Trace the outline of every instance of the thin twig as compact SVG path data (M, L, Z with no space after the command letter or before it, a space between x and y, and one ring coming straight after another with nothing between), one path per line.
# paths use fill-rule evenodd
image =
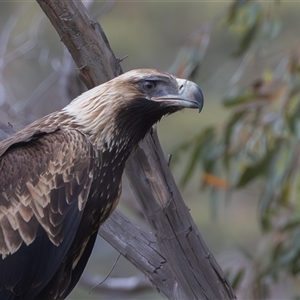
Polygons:
M112 273L120 257L121 257L121 253L120 252L114 263L111 269L104 279L97 284L92 287L89 291L89 295L93 289L100 285L107 280L107 279Z

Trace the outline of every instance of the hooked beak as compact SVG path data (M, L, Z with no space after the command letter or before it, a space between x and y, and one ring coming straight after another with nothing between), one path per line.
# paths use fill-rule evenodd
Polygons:
M161 96L162 97L152 97L151 100L153 101L160 102L164 102L165 105L170 106L184 108L198 108L200 113L203 107L204 98L201 90L198 85L193 82L183 79L176 78L178 79L176 79L178 86L178 94Z

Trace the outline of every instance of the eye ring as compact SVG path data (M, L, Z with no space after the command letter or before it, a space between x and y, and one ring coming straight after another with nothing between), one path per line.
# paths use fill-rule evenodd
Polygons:
M157 85L155 81L147 80L143 82L142 85L143 90L148 93L155 91Z

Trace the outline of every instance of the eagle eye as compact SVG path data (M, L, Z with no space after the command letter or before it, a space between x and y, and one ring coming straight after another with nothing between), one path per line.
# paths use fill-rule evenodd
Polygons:
M147 93L152 92L156 89L156 85L157 86L155 81L153 81L147 80L143 82L142 85L143 90Z

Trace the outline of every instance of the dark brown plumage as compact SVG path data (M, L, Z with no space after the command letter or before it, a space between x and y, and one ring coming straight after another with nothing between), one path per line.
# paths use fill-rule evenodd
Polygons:
M143 69L130 71L81 95L65 108L40 119L0 143L0 299L64 299L75 286L81 275L93 248L99 226L106 220L117 205L121 191L121 179L126 161L132 150L145 135L150 128L163 116L187 107L201 109L203 104L202 94L198 86L191 82L154 70Z

